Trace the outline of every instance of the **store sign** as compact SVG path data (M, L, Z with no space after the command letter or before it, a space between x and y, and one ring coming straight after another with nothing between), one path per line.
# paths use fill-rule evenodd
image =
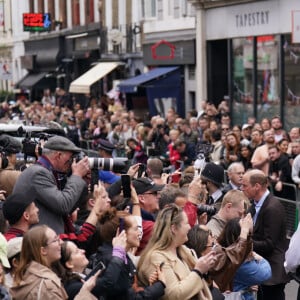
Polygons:
M33 32L40 31L50 31L51 29L51 17L49 13L24 13L23 16L23 30L26 31L35 31Z
M300 10L296 10L298 11L292 11L292 43L300 43Z
M191 64L195 64L195 40L184 41L170 42L163 40L161 40L154 44L147 44L143 46L143 58L145 65L176 65Z
M287 31L287 24L283 23L289 18L280 17L286 13L286 8L282 9L284 5L288 5L289 1L273 0L275 1L263 1L245 4L242 4L216 8L207 10L205 19L206 21L206 36L207 40L253 36L279 33L283 31Z

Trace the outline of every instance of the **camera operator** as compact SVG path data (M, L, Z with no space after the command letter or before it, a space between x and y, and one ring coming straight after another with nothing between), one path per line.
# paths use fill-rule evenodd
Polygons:
M16 153L21 152L22 146L21 142L14 138L8 135L4 134L0 136L0 149L3 149L2 156L2 160L0 172L0 190L6 191L6 196L9 196L12 192L15 184L17 180L21 173L22 172L15 169L17 160L16 159Z
M44 146L42 153L37 162L22 172L15 185L13 192L25 195L31 195L39 209L40 220L40 224L46 224L59 234L70 231L69 223L69 215L76 206L86 185L86 180L89 179L90 171L88 157L85 157L76 163L73 156L82 150L76 147L71 141L64 137L60 136L55 136L48 139ZM73 173L68 177L70 170Z

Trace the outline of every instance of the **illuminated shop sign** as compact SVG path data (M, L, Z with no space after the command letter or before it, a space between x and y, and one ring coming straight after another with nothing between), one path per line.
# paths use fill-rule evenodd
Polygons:
M23 16L23 30L26 31L50 31L51 29L51 17L49 13L24 13Z

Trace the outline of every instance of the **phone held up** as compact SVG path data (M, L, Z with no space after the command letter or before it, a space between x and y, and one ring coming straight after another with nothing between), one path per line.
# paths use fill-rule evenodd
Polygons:
M131 198L131 180L130 176L126 174L122 174L121 177L122 186L123 194L124 199Z
M97 262L97 264L85 278L85 282L86 281L91 277L95 275L100 269L102 273L105 269L106 268L103 262L101 261L100 260L98 264Z

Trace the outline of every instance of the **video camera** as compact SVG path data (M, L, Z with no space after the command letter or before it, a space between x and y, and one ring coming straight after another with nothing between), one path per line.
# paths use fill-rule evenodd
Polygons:
M31 133L26 133L26 135L24 139L22 141L23 147L22 151L24 154L24 158L26 162L28 156L33 157L37 156L36 155L35 150L36 152L36 147L40 142L42 140L47 141L52 135L45 133L38 133L33 136L32 137ZM38 152L40 156L42 153L42 147L38 147Z

